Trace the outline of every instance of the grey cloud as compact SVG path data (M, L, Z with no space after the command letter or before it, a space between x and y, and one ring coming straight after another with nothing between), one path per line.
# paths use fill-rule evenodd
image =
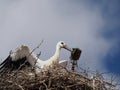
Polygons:
M84 4L83 3L79 5L75 3L73 5L72 3L68 1L64 1L58 2L59 0L54 2L54 0L51 1L47 0L38 0L34 1L30 0L22 0L20 1L14 1L7 6L7 3L5 12L6 11L3 22L0 21L1 24L2 22L2 26L0 26L0 40L1 44L0 48L1 54L0 58L5 58L8 54L9 50L14 49L18 46L22 44L27 44L32 48L34 48L43 38L45 41L43 44L40 49L42 51L42 55L41 58L46 59L50 57L54 52L57 41L62 40L67 42L69 46L74 47L78 47L80 48L84 51L80 60L80 63L88 62L92 61L98 65L101 59L107 52L111 47L112 43L108 42L103 38L100 37L99 32L104 25L104 20L99 9L90 9ZM62 50L61 55L61 59L69 59L69 54L66 52ZM93 65L89 65L87 66L93 67ZM58 4L61 3L60 5ZM1 13L3 12L2 10ZM0 18L2 17L1 15Z

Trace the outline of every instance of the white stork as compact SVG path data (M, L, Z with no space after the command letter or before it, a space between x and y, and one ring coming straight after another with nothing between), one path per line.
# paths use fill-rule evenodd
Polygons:
M47 60L42 60L38 58L36 54L33 53L31 49L27 46L26 45L22 45L16 49L17 50L11 52L9 56L0 64L0 72L5 72L9 70L9 71L13 71L14 69L18 69L21 65L22 64L26 61L27 61L27 64L25 65L32 65L30 66L35 67L35 71L38 72L39 72L41 68L45 69L47 67L52 66L56 64L59 64L63 66L66 66L67 62L68 61L59 61L60 53L61 48L67 49L69 51L73 51L69 48L68 48L66 44L62 41L61 41L57 43L56 48L55 54L50 58Z

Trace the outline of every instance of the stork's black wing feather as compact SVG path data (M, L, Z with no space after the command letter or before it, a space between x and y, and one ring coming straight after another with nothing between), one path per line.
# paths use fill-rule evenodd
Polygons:
M28 65L26 66L30 66L31 65L27 62L26 61L26 57L24 57L14 61L12 61L12 57L11 59L10 54L0 65L0 73L9 72L10 72L17 69L23 64L26 64L24 65L20 68L21 70L24 66Z
M6 63L7 62L8 62L9 57L10 59L10 54L0 65L0 66Z
M10 54L0 65L0 70L7 67L9 64L10 66L10 62L12 61L12 57L11 59Z

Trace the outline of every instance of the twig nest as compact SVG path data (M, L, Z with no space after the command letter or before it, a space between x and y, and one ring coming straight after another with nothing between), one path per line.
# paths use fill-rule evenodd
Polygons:
M72 50L70 58L72 60L78 60L80 57L82 51L78 48L72 48Z

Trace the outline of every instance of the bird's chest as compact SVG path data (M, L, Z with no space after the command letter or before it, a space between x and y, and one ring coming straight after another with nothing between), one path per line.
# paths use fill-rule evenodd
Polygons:
M50 58L46 64L49 66L58 64L59 60L59 58L57 57L54 57Z

